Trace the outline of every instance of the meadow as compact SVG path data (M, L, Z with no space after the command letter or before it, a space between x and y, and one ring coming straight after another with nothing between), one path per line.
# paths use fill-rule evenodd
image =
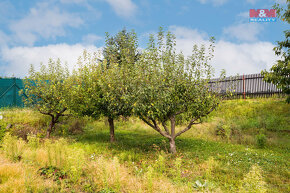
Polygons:
M208 116L203 119L201 124L196 126L176 139L177 149L177 154L170 154L167 140L137 118L122 118L116 122L116 142L109 143L109 125L104 118L96 120L86 117L74 117L62 118L58 124L54 133L50 139L44 138L48 122L48 118L28 108L20 109L2 109L3 117L0 123L1 146L0 151L0 192L98 192L102 193L123 192L280 192L290 192L289 150L290 146L289 139L290 128L289 124L290 116L290 104L286 104L283 98L270 98L266 99L227 100ZM179 120L179 129L183 127L183 120ZM11 124L9 131L5 128Z

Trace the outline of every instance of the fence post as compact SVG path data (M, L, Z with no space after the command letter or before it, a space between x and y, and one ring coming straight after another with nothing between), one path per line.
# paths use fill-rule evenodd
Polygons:
M243 73L243 95L245 100L246 97L245 96L246 94L245 89L246 91L245 86L245 78Z
M14 76L13 81L13 104L15 108L17 104L15 103L17 103L17 99L16 96L17 98L16 91L16 79Z

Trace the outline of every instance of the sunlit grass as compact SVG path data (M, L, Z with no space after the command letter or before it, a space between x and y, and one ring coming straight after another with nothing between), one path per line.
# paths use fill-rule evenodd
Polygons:
M4 183L7 192L29 192L25 187L25 175L31 175L33 180L31 188L35 191L47 189L68 192L74 191L79 192L203 192L231 192L248 191L249 187L260 188L261 192L289 192L289 187L289 126L287 122L289 118L289 105L278 99L252 99L245 100L227 101L215 112L204 120L202 124L196 126L176 140L178 154L174 155L168 154L168 141L137 118L132 118L127 121L120 120L116 122L116 136L117 142L112 144L109 141L109 127L105 120L96 121L86 118L81 118L84 124L82 129L83 133L76 135L70 135L68 129L77 118L70 118L61 122L58 128L62 132L58 131L52 139L48 140L41 139L41 135L28 135L28 142L14 138L2 143L0 158L12 167L2 167L0 191ZM18 109L7 113L9 119L5 118L5 111L2 124L8 124L9 121L20 124L22 119L26 119L25 125L40 127L46 119L35 112L27 109L22 110ZM56 176L47 178L39 175L38 169L54 166L64 173L65 178L54 182ZM257 146L256 135L261 132L265 133L267 139L266 146L262 149ZM216 135L217 128L225 126L229 131L229 137ZM35 186L41 181L45 181L43 186ZM21 181L24 185L13 186L13 182L19 185ZM16 120L12 120L15 113ZM180 125L179 130L184 126Z
M14 163L4 158L3 154L0 154L0 193L17 192L53 192L58 190L57 185L56 183L49 179L43 179L39 177L35 168L31 167L26 164L20 162Z

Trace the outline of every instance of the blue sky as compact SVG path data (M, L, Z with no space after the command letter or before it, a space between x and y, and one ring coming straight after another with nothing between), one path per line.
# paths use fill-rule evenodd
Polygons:
M222 69L226 69L228 75L238 74L258 73L263 69L269 69L277 58L272 50L277 41L284 38L283 31L289 28L288 24L280 21L268 23L249 23L249 9L270 9L275 2L285 5L286 0L160 0L51 0L0 0L0 76L13 76L21 77L26 76L31 63L37 67L41 62L46 63L49 58L59 58L63 61L68 63L71 68L77 63L77 59L85 48L91 52L100 50L104 44L104 36L106 31L113 35L125 27L129 30L133 29L137 32L141 49L146 47L148 34L157 32L160 25L173 32L177 38L177 49L189 55L193 44L208 44L209 36L213 36L217 39L215 57L212 63L217 73Z

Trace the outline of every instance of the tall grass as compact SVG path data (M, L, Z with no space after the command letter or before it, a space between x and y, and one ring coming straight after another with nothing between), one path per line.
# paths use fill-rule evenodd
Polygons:
M0 155L0 167L4 156L8 159L5 163L22 169L13 171L13 167L2 167L2 175L0 169L0 178L4 183L0 183L0 193L3 184L6 192L50 192L137 192L250 192L257 189L269 192L287 192L289 188L289 135L287 131L290 127L285 123L289 116L289 106L278 99L253 99L247 100L226 101L219 109L198 125L176 140L179 154L175 155L168 154L167 142L161 136L138 119L132 118L127 121L120 120L116 122L116 134L117 142L113 144L109 143L108 125L102 120L96 121L88 119L84 121L83 133L74 136L64 132L56 133L53 139L45 140L39 134L28 133L26 140L7 134L1 144ZM61 131L68 131L71 125L80 125L66 120L60 123ZM20 113L19 121L13 121L13 115L8 119L15 124L21 124L21 116L25 117L29 115ZM35 117L24 123L28 125L37 125L36 119L44 119ZM271 119L276 123L275 129L269 123ZM48 175L40 175L39 171L45 171ZM13 187L13 183L20 183L17 186ZM38 116L32 112L29 116ZM4 112L4 122L7 118ZM22 180L15 182L16 178ZM22 110L16 110L16 114Z
M56 192L58 191L57 184L51 180L47 179L46 180L39 177L36 170L34 168L27 166L27 165L20 162L14 163L12 163L0 156L0 192L3 193L15 192L19 193L26 192Z
M28 138L32 141L26 142L8 134L3 138L3 153L12 161L21 161L13 165L13 167L18 164L26 167L31 166L35 168L41 168L49 166L53 166L63 171L67 176L68 184L72 184L75 189L78 185L80 189L85 188L82 184L90 179L89 187L94 187L93 191L111 190L115 192L181 192L183 191L188 192L190 188L186 185L176 185L169 179L161 173L165 170L164 158L161 155L154 165L148 169L144 168L144 171L141 176L135 174L134 170L122 165L116 156L112 160L105 158L101 155L95 155L95 157L90 159L85 154L84 150L82 149L70 146L68 142L64 139L54 140L46 140L41 143L33 136ZM38 190L37 181L29 182L24 180L32 179L27 175L38 175L34 173L26 173L22 171L19 173L25 173L21 177L21 182L23 182L23 187L17 187L17 192L26 192ZM11 167L6 167L5 170L9 179L7 184L5 190L13 190L12 183L16 183L15 181L10 179L16 172L18 176L19 171ZM21 155L21 159L13 159L19 155ZM26 188L28 184L30 189L23 190L22 188ZM16 145L22 144L21 148ZM10 149L14 150L12 155ZM14 152L22 152L19 154ZM61 189L63 187L57 187Z

